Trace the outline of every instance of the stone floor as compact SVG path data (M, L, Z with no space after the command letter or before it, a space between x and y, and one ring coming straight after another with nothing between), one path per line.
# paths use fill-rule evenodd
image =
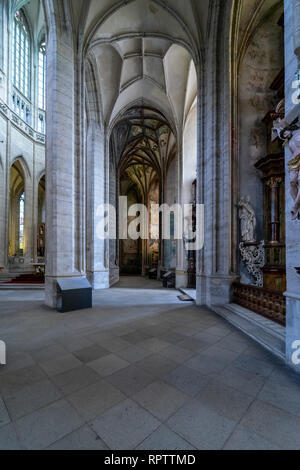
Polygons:
M137 278L124 278L115 288L94 293L94 309L67 314L58 314L42 305L43 292L37 291L0 291L0 339L6 341L8 349L8 364L0 369L0 449L138 449L161 450L218 449L300 449L300 381L279 362L241 333L214 314L189 302L179 302L177 290L163 290L158 283Z

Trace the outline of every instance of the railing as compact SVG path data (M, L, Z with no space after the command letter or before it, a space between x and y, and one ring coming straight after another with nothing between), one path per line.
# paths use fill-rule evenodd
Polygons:
M6 118L10 120L13 124L30 137L37 142L44 144L45 144L45 135L36 131L24 121L16 114L0 99L0 114L4 115Z
M12 96L13 112L23 120L27 125L31 126L32 124L32 106L29 100L26 98L14 87Z
M236 283L234 283L232 287L232 301L258 314L284 326L286 325L286 300L283 293L271 291L266 289L253 286Z

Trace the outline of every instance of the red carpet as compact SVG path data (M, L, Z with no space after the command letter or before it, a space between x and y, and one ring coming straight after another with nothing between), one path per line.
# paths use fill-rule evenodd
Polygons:
M10 281L4 283L7 284L44 284L45 281L44 276L43 274L23 274Z

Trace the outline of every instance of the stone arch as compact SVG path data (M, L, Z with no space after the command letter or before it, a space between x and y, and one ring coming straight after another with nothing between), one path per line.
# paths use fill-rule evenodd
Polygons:
M27 179L31 180L32 177L31 174L28 164L24 156L20 155L16 157L10 162L10 166L12 166L14 163L19 162L21 166L24 173L24 177Z
M9 173L10 177L9 194L9 243L8 252L9 256L23 256L26 245L26 241L24 238L24 227L25 223L24 218L22 224L22 234L21 231L20 212L21 204L21 197L24 193L26 202L26 178L23 165L21 163L20 159L16 159L10 166ZM24 202L22 202L24 208ZM24 201L23 197L22 201Z

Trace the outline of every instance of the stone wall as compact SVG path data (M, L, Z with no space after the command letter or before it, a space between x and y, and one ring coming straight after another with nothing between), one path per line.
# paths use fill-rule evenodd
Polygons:
M283 49L284 41L282 28L277 24L282 13L280 9L271 14L259 27L251 37L241 63L238 76L239 82L239 106L238 110L239 116L239 198L249 196L257 218L257 241L263 240L263 192L262 175L254 166L256 162L267 155L267 129L262 121L268 111L275 109L277 104L274 91L269 88L273 81L284 66L284 53ZM246 283L253 282L242 261L240 266L241 282Z
M8 265L9 225L9 216L10 204L9 191L10 193L9 183L10 167L18 159L24 171L25 183L25 233L26 249L24 255L27 265L37 260L37 244L36 239L37 235L38 213L38 187L40 179L45 173L45 148L44 144L37 142L24 133L17 127L4 115L0 113L0 140L4 142L0 144L0 188L0 266L5 268L7 272L12 268Z

